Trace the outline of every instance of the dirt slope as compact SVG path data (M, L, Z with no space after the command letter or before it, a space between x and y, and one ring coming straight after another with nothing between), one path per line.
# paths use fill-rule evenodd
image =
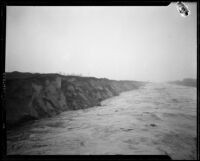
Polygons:
M25 122L28 120L43 118L52 116L66 110L72 110L83 109L99 105L101 101L105 99L110 97L115 96L124 91L136 89L145 83L133 81L117 81L105 79L99 79L91 77L67 76L56 74L37 74L26 73L14 72L12 73L6 73L6 103L5 107L6 113L6 119L8 127L11 127L20 123Z

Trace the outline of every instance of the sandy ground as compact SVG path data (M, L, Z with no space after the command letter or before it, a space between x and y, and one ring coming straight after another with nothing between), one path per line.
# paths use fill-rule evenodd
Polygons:
M64 112L54 117L42 119L14 130L7 132L7 154L38 155L49 155L53 154L57 155L82 154L99 154L110 155L119 154L138 155L153 154L157 155L167 154L173 159L196 159L196 88L166 84L152 84L150 83L140 89L122 93L120 96L110 98L102 102L102 106L81 110Z

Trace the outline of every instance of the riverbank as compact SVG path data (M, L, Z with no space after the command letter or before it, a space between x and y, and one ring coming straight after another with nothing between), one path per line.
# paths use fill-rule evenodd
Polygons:
M101 101L111 97L119 95L121 92L130 90L137 89L145 84L144 82L132 81L119 81L111 80L104 78L100 79L92 77L70 76L66 76L58 74L44 74L34 73L36 74L29 73L13 72L11 73L6 73L6 103L5 107L6 113L6 119L7 127L10 128L21 124L28 121L47 117L51 117L56 115L64 111L73 110L84 109L95 106L100 106Z

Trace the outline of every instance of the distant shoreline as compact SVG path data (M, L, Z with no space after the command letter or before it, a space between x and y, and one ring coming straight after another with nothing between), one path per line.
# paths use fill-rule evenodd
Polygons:
M180 81L181 80L173 81L168 82L168 83L173 84L185 86L196 87L197 87L197 83L196 79L190 78L186 78L184 79Z

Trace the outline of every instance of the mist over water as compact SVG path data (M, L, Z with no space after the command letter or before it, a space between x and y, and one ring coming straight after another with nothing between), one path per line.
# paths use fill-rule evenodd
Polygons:
M54 117L42 119L26 125L17 129L7 131L7 150L8 154L37 155L47 155L90 154L106 154L110 155L117 154L142 155L149 154L168 155L173 159L196 159L196 116L196 88L190 87L158 83L149 83L140 89L122 93L118 96L103 101L100 106L82 110L64 112Z

